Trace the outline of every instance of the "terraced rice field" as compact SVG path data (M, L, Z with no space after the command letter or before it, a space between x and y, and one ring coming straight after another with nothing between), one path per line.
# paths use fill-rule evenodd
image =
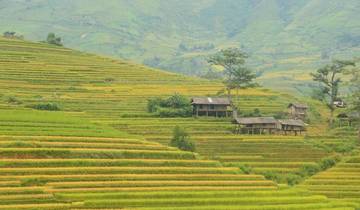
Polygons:
M360 154L358 149L353 155L343 159L345 160L335 167L323 172L316 175L304 183L304 187L317 194L322 194L334 199L352 201L360 203Z
M257 135L253 136L233 134L234 127L230 120L201 118L195 119L165 119L147 118L127 119L123 118L112 126L116 128L133 134L145 136L146 140L160 142L164 145L168 145L172 135L172 130L175 125L179 125L185 128L190 134L196 145L198 153L207 158L217 160L226 165L238 167L245 165L251 167L253 172L263 174L267 172L286 173L299 171L304 165L314 165L323 158L333 155L332 152L325 151L324 149L315 147L312 140L305 140L303 136L279 136Z
M77 135L79 131L71 125L75 122L80 123L66 113L54 113L26 110L2 110L0 117L1 122L6 122L10 113L15 117L10 122L16 126L17 130L0 130L0 209L120 209L124 208L137 209L301 209L304 205L309 209L352 209L357 205L351 202L337 202L328 200L325 196L314 195L304 189L280 189L274 182L264 179L262 175L244 174L236 167L223 166L219 161L204 159L193 153L181 151L158 143L137 139L133 136L117 131L105 126L84 123L87 136ZM26 123L30 118L34 123L33 129L29 130L17 123ZM48 126L61 122L69 126L63 126L62 131L58 131L58 126ZM46 129L47 134L37 135ZM98 129L103 131L99 136Z
M0 88L1 92L0 111L0 209L187 209L270 209L313 209L352 210L359 207L356 202L330 199L323 195L311 192L304 188L294 188L282 187L258 174L243 174L237 164L249 164L257 171L297 168L304 163L311 163L328 154L323 150L314 147L299 137L262 136L258 137L238 136L232 133L233 125L226 119L199 118L175 119L155 118L146 112L146 99L157 96L165 96L177 92L190 96L214 95L221 91L222 85L194 78L189 78L152 69L134 64L47 45L0 38ZM295 98L262 89L254 89L239 92L241 96L238 102L243 110L251 110L258 107L265 113L272 113L282 111L284 105ZM174 124L180 124L187 128L196 142L199 154L181 151L167 146ZM29 105L50 102L59 104L63 111L59 112L36 111L25 107ZM308 152L306 156L300 155L301 152ZM266 104L259 104L265 100L270 102ZM298 153L292 159L288 156Z

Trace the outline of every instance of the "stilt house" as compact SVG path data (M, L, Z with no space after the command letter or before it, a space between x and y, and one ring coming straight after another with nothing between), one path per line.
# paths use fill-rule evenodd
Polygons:
M289 114L292 119L296 119L305 120L307 113L308 107L309 109L308 105L304 104L295 103L291 103L288 105L289 113Z
M349 113L342 113L337 116L337 117L339 120L339 125L342 126L352 126L354 122L360 122L360 113L358 112L353 112Z
M305 123L301 120L287 119L281 119L283 120L279 120L279 122L281 126L281 131L286 135L289 133L293 132L296 135L298 135L299 132L300 136L302 132L306 131Z
M222 117L226 117L231 116L232 112L231 107L231 101L227 98L204 97L203 97L196 97L191 99L191 103L193 107L193 115L196 116L207 116Z
M279 130L280 126L279 127L279 123L275 118L271 117L251 117L247 118L235 118L236 122L238 125L237 129L237 133L243 133L252 134L259 133L257 134L267 133L271 134Z

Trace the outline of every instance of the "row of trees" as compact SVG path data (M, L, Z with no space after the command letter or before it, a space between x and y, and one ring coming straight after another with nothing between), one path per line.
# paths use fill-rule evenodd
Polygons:
M58 46L63 46L61 37L56 36L54 33L49 33L45 41L46 43ZM23 40L24 38L24 36L22 35L20 35L13 31L7 31L3 33L3 37L13 39L19 39Z
M13 31L7 31L3 33L3 37L13 39L19 39L23 40L24 38L24 36L22 35L20 35Z

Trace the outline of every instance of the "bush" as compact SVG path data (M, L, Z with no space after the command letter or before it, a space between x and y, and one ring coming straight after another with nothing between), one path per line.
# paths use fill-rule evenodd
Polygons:
M270 171L268 171L263 174L266 179L271 180L278 183L286 183L290 186L293 186L300 183L303 179L303 176L298 174L293 173L283 174L278 173Z
M17 105L22 104L22 101L21 101L15 97L11 96L9 98L8 96L7 102L11 104L16 104Z
M293 186L300 183L302 181L302 177L298 175L293 174L289 173L291 174L287 174L285 178L287 183L289 186Z
M30 106L30 108L31 108L39 110L55 111L59 111L61 110L59 106L57 104L53 103L47 103L43 104L38 104Z
M46 40L47 43L50 44L58 46L62 46L64 45L60 42L62 41L60 37L56 37L54 33L49 33Z
M245 174L250 174L252 172L252 168L250 166L246 165L241 165L240 168Z
M147 108L148 112L152 113L156 112L158 108L163 106L164 102L165 101L161 98L157 97L158 98L148 99Z
M341 160L340 159L339 157L327 157L323 159L322 159L319 164L322 170L326 170L336 165L337 162Z
M173 131L173 138L171 139L170 146L176 147L180 149L181 150L194 152L195 150L195 144L192 142L190 140L189 134L182 128L178 126L176 126Z
M192 115L192 108L187 107L185 108L180 109L168 108L158 108L156 114L157 115L161 117L188 117Z
M192 115L192 108L190 102L190 100L186 97L178 94L174 94L168 98L164 99L158 97L158 98L149 99L147 104L147 108L148 112L153 113L158 116L163 117L188 117Z
M274 172L268 171L263 174L266 179L274 181L278 183L282 182L283 181L283 177L279 174Z
M300 175L303 177L313 176L314 175L320 171L321 171L321 167L318 165L304 165L300 170Z

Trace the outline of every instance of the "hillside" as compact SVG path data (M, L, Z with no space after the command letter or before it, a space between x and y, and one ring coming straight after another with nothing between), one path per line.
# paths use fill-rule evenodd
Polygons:
M265 178L262 174L269 172L289 174L307 165L317 165L320 159L334 156L334 151L324 149L324 144L315 144L314 139L286 136L256 136L236 135L232 133L233 126L228 119L196 118L159 118L146 112L147 99L158 96L165 97L176 92L189 96L217 95L223 88L221 84L174 74L119 60L112 59L45 44L0 38L0 88L1 92L0 107L0 209L117 209L121 208L136 209L292 209L312 209L353 210L360 205L357 199L329 199L321 192L312 192L303 187L289 187ZM271 115L284 110L289 102L303 99L262 88L241 91L237 103L241 110L250 111L258 107L264 114ZM188 129L198 148L198 153L186 152L167 146L174 125L181 125ZM329 137L324 134L322 123L326 116L326 110L320 104L310 112L313 125L308 132L314 138L323 139L325 144L336 145L349 140L338 137L329 142ZM29 108L35 104L57 103L61 110L56 112L40 111ZM249 175L241 167L248 164L253 170Z
M359 47L360 41L359 20L360 3L356 0L341 1L337 0L260 0L256 1L248 0L237 0L165 1L161 0L145 1L141 0L131 1L101 1L95 0L90 2L82 0L72 1L23 0L9 1L4 0L0 2L1 31L15 31L29 39L36 40L44 40L48 32L54 32L62 37L66 46L97 53L134 60L139 63L144 63L150 66L191 75L199 75L208 69L204 58L220 48L233 46L241 48L250 54L249 66L263 73L261 80L265 86L274 88L294 90L304 90L307 85L305 81L309 80L308 72L327 62L332 58L350 58L360 55ZM277 80L279 85L273 86L272 80Z

